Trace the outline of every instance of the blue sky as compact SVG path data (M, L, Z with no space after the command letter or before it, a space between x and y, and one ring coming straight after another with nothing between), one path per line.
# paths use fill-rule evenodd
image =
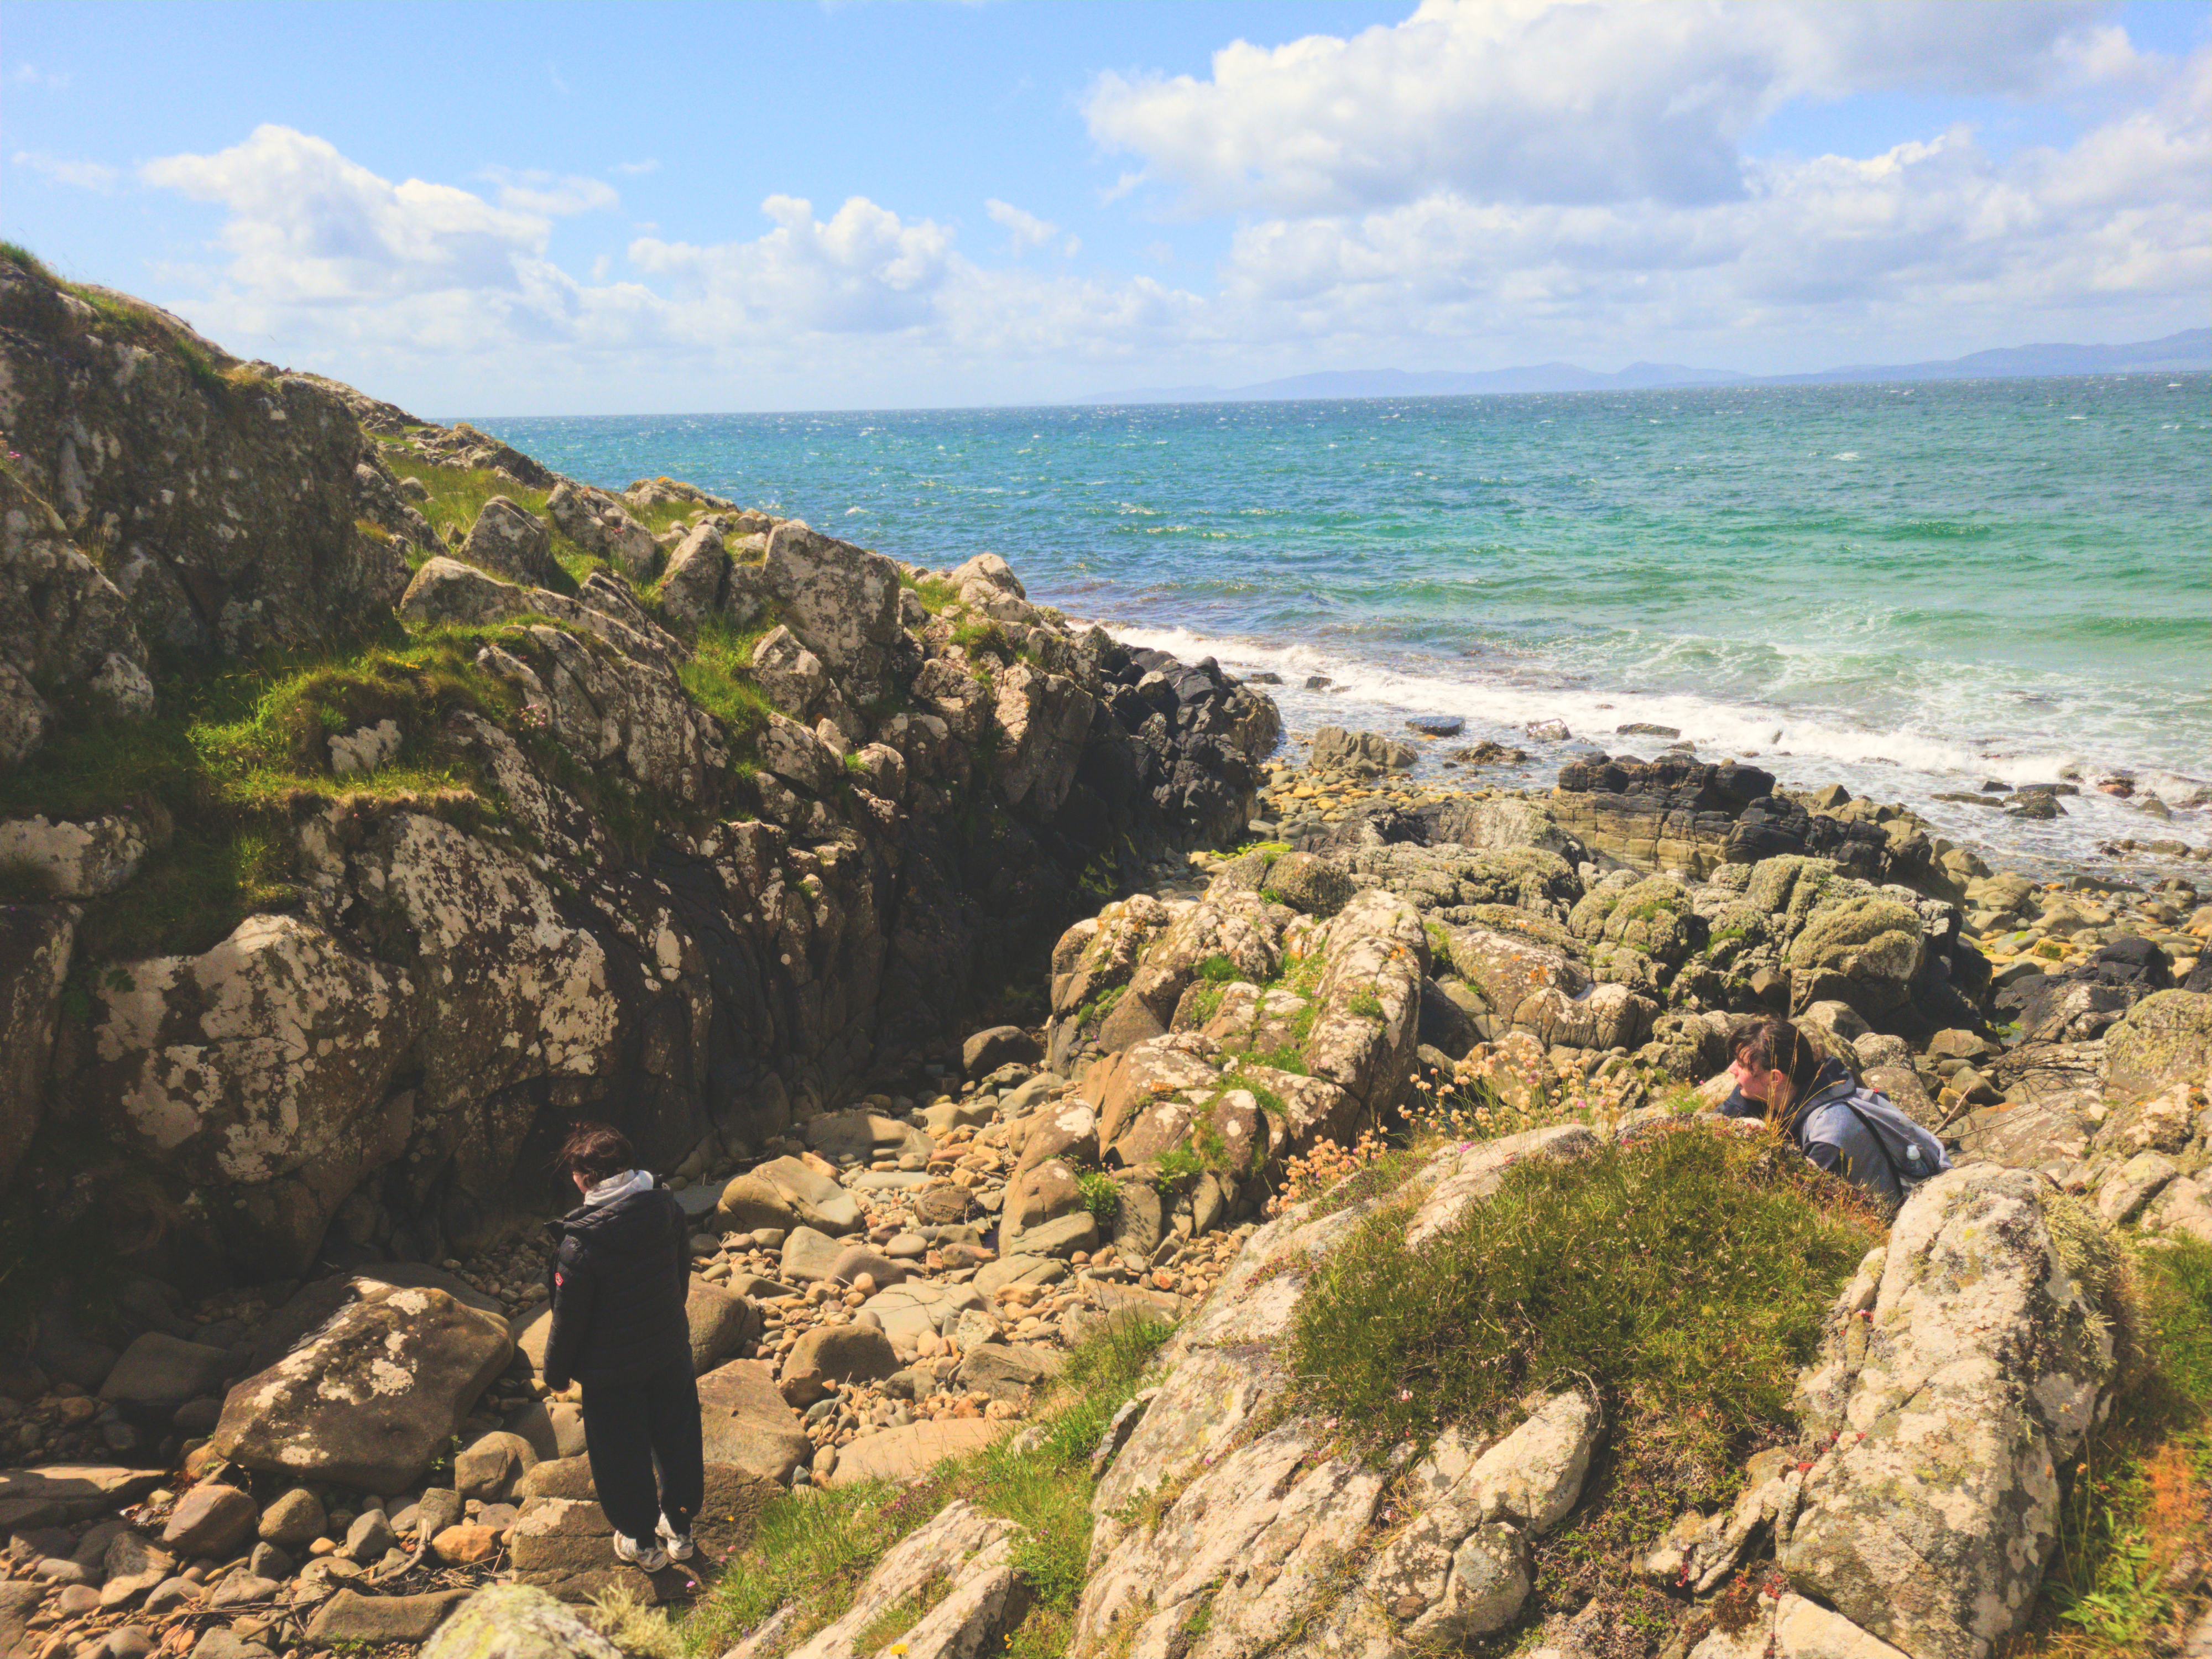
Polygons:
M1234 383L1331 367L1492 368L1560 357L1607 369L1639 358L1772 372L1956 353L2033 339L2127 340L2204 324L2212 310L2212 9L2196 3L1911 4L1353 3L759 3L739 5L12 5L0 30L0 229L70 275L147 295L242 353L326 371L427 411L584 412L1030 402L1146 384Z

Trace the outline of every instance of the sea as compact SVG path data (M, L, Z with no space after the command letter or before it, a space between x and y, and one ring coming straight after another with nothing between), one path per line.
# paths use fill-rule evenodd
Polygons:
M1841 782L1855 794L1901 802L2002 866L2052 872L2107 866L2099 846L2123 837L2212 842L2212 809L2181 805L2212 784L2212 374L2189 372L2106 377L1238 404L477 420L557 470L613 489L663 473L906 561L942 570L981 551L1006 557L1034 599L1190 660L1212 656L1235 674L1265 674L1293 734L1328 723L1402 732L1412 717L1460 717L1462 737L1422 746L1421 774L1437 775L1449 749L1488 738L1528 750L1528 763L1482 771L1483 782L1546 788L1565 758L1594 750L1650 758L1673 740L1619 727L1672 726L1705 758L1752 758L1794 788ZM2077 783L2059 818L2038 823L1947 797L2033 783ZM1567 742L1532 741L1528 726L1563 722ZM2176 808L2170 823L2141 810L2146 794ZM2096 787L2115 776L2132 780L2130 800Z

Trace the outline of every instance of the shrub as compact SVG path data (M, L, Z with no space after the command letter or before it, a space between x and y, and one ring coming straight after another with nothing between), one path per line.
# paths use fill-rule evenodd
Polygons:
M1486 1420L1531 1386L1586 1376L1615 1397L1694 1425L1717 1443L1761 1421L1782 1421L1797 1371L1813 1353L1826 1305L1880 1231L1849 1188L1820 1174L1788 1145L1684 1128L1610 1146L1567 1164L1534 1159L1510 1170L1498 1189L1415 1252L1404 1243L1408 1209L1399 1206L1369 1218L1306 1288L1295 1318L1291 1349L1299 1393L1312 1410L1359 1426L1359 1437L1375 1448L1427 1437L1449 1420Z
M1102 1230L1110 1229L1120 1215L1122 1202L1120 1187L1110 1175L1102 1170L1085 1172L1077 1178L1085 1209L1097 1221Z

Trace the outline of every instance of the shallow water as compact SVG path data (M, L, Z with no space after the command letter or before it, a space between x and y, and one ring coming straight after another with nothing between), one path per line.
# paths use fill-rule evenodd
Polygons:
M1582 744L1648 756L1667 739L1613 734L1636 720L1677 727L1706 755L1753 756L1796 787L1829 782L1911 804L1949 834L2021 866L2087 864L2107 837L2212 839L2206 813L2181 812L2169 826L2087 787L2059 821L2036 825L1932 798L1999 779L2011 784L2127 772L2172 802L2212 775L2212 374L1197 406L480 421L551 466L611 488L665 472L905 559L941 568L988 550L1012 562L1033 597L1184 654L1285 677L1276 693L1293 732L1328 720L1398 728L1413 714L1465 717L1466 738L1521 740L1533 763L1496 781L1547 785L1565 751L1519 736L1527 721L1563 719Z

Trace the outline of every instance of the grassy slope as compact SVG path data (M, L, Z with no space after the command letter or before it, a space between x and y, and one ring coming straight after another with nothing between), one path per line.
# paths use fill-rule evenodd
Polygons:
M2011 1653L2052 1655L2060 1659L2131 1659L2131 1656L2177 1651L2189 1624L2207 1611L2202 1586L2212 1559L2212 1244L2182 1239L2140 1247L2136 1261L2144 1359L2140 1376L2089 1439L2062 1508L2059 1549L2045 1582L2035 1621Z
M696 1655L722 1652L780 1607L795 1602L802 1610L789 1644L844 1614L860 1583L892 1547L958 1498L1020 1523L1028 1533L1015 1556L1035 1601L1001 1652L1008 1659L1060 1659L1085 1577L1091 1528L1089 1458L1111 1415L1127 1401L1168 1330L1156 1322L1109 1320L1073 1352L1057 1388L1029 1427L969 1457L949 1461L911 1486L877 1480L777 1499L763 1512L753 1545L727 1564L719 1584L684 1626L685 1643ZM866 1634L886 1643L927 1609L917 1605Z

